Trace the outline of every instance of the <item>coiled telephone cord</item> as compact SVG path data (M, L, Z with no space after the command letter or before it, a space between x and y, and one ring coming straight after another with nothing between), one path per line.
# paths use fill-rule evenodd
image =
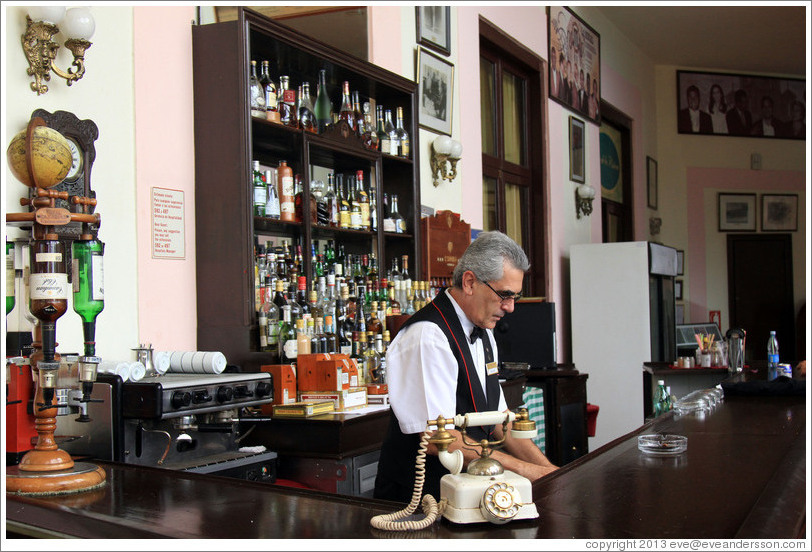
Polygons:
M370 522L372 527L383 530L392 531L402 531L423 529L433 524L443 512L447 503L447 499L441 499L439 505L433 496L426 494L422 500L422 508L425 518L418 520L402 520L414 512L419 504L425 479L425 465L428 440L432 432L426 430L422 435L415 466L415 483L411 501L405 509L389 514L375 515Z

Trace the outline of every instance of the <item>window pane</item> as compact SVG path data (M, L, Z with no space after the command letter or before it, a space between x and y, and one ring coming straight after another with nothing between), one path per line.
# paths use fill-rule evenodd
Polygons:
M502 80L504 133L505 153L504 160L521 165L524 165L524 119L525 113L524 80L508 72L504 72Z
M483 181L483 230L487 231L498 230L497 222L496 197L497 182L495 178L484 176Z
M513 184L505 183L506 225L505 233L520 245L523 245L523 234L522 230L523 226L524 212L523 205L526 206L527 202L523 200L525 193L523 188Z
M482 138L482 153L497 156L496 145L496 131L494 119L495 108L494 75L495 71L494 64L481 56L480 61L481 132Z

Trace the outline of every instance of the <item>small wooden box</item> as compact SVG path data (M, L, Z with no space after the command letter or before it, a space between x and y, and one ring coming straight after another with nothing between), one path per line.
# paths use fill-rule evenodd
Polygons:
M349 357L341 354L319 354L299 355L298 360L298 391L320 391L329 390L342 391L350 388L351 364Z
M274 389L273 399L271 403L265 404L261 406L262 413L266 415L271 415L273 411L273 405L287 404L296 402L297 398L297 384L295 366L288 364L281 365L264 365L260 367L260 371L271 373Z

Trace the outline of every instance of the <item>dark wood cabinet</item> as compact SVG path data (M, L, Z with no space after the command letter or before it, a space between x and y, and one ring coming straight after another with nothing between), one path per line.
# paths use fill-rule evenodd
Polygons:
M197 286L198 349L223 351L230 363L252 372L275 361L275 354L259 352L254 279L254 244L282 240L302 245L304 274L311 277L311 245L331 239L344 244L345 252L354 254L375 253L381 270L391 265L392 258L408 254L413 275L420 274L420 210L416 83L308 37L249 9L239 8L237 20L192 27L196 185L195 201ZM405 126L411 137L411 157L404 158L365 149L359 138L334 131L318 135L250 116L248 80L251 60L270 60L272 79L287 74L293 87L308 81L315 92L319 71L326 70L327 87L334 109L338 111L342 82L348 81L352 90L359 90L361 99L394 111L402 106ZM364 171L364 181L377 189L378 230L372 232L332 228L314 224L306 212L299 223L285 223L252 214L252 159L272 168L284 159L301 178L305 197L309 197L311 177L327 172L347 174ZM383 194L398 194L400 214L407 220L407 234L383 232Z
M543 388L544 396L546 454L549 460L560 467L588 453L586 380L589 376L572 369L552 369L550 370L529 370L526 375L528 387Z

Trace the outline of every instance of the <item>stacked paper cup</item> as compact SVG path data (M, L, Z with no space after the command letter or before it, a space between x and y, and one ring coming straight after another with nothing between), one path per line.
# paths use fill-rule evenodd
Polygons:
M118 375L125 383L130 377L130 363L125 361L114 361L104 360L98 364L97 372Z
M170 360L171 352L163 351L156 351L153 355L153 366L158 375L162 375L169 371L170 367Z
M227 360L222 352L211 352L193 351L185 352L179 351L169 352L169 373L176 373L201 374L219 374L223 372L227 364Z
M138 381L142 379L146 374L146 368L144 364L138 360L134 362L130 363L130 381Z

